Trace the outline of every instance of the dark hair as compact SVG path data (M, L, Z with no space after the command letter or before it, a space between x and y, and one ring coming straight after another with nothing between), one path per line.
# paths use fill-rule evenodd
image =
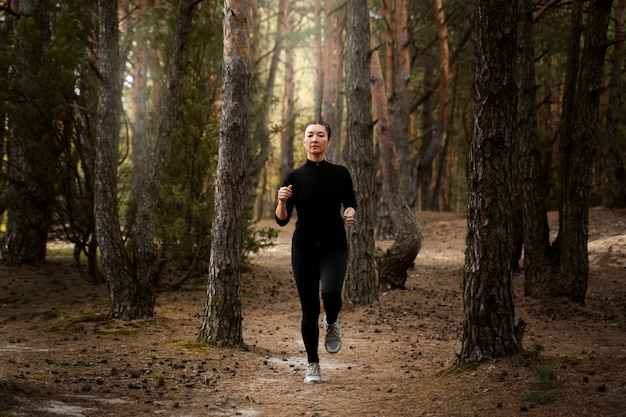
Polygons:
M305 125L304 129L306 132L306 128L311 125L318 125L316 124L323 125L326 129L328 138L332 138L331 133L331 128L330 124L323 120L312 120L314 121L310 121Z

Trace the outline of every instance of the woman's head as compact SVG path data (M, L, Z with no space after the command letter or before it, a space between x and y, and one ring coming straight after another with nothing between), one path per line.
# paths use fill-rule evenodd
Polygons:
M325 153L327 148L330 147L332 141L331 136L331 130L330 126L327 122L319 120L310 122L305 125L305 129L304 136L302 140L303 145L307 154L307 159L314 161L320 161L325 159Z
M321 125L325 127L326 129L327 136L329 139L332 138L331 132L331 128L330 124L325 121L321 120L316 120L312 121L309 121L305 126L305 133L306 133L307 128L312 125Z

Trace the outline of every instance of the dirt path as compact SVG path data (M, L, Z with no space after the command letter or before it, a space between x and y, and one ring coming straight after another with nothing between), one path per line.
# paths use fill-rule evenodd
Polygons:
M461 215L423 213L418 217L425 239L414 269L410 271L406 290L381 293L379 301L370 306L345 306L341 316L344 335L343 351L333 356L321 350L322 385L302 384L305 361L299 330L299 307L289 265L289 230L284 230L274 247L257 257L242 281L245 350L210 349L196 344L206 289L203 282L191 283L179 292L164 290L158 295L157 318L129 323L107 320L108 300L105 286L94 287L81 280L66 258L53 259L40 268L9 268L0 264L0 416L203 416L626 416L626 410L626 211L592 210L590 221L590 244L591 278L586 305L577 307L562 300L527 299L521 294L522 277L516 277L516 313L528 323L524 339L526 354L468 369L454 366L462 334L462 279L465 220Z

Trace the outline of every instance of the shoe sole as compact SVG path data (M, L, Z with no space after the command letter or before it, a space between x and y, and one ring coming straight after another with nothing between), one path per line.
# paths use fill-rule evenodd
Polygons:
M328 346L330 345L326 344L325 343L325 347L328 353L333 354L338 353L341 349L341 341L339 341L338 347L334 348Z

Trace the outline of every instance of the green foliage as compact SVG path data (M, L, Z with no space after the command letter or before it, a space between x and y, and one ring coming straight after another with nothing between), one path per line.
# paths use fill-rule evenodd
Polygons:
M531 403L536 404L544 404L548 403L553 400L554 396L552 393L544 392L531 391L523 394L522 399Z
M254 222L249 219L245 221L244 230L243 243L244 255L244 261L249 254L257 254L261 249L273 246L273 239L278 238L279 230L272 228L260 228L256 227L257 222Z
M189 64L183 86L182 103L179 109L177 125L174 135L170 156L164 176L156 226L157 236L162 243L167 260L181 269L205 268L209 259L211 238L211 225L213 214L214 174L216 170L219 139L219 120L220 110L215 95L219 88L219 76L221 69L221 27L213 24L219 15L214 8L203 8L194 15L195 22L189 53Z
M529 382L529 391L522 394L522 399L535 404L544 404L550 402L554 398L554 394L551 391L556 385L557 378L554 372L538 363L534 363L532 367Z

